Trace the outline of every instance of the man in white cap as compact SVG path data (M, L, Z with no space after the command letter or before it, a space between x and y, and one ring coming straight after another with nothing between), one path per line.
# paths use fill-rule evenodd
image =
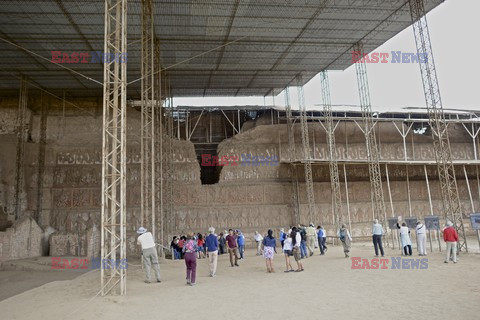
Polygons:
M419 256L426 256L426 228L424 224L419 221L418 220L416 227L417 243L417 247L419 254Z
M146 278L145 283L151 283L150 278L150 274L152 264L154 269L157 282L161 282L160 277L160 270L159 266L157 253L155 247L155 243L152 234L145 229L144 227L140 227L136 232L140 235L137 239L137 244L142 246L142 251L143 259L145 266Z
M218 242L217 235L213 232L215 232L215 228L210 226L209 230L209 234L206 238L206 244L207 252L209 259L210 277L215 277L216 275L217 264L218 254Z
M446 258L444 262L447 263L450 259L450 255L452 252L453 258L453 262L456 263L457 261L456 254L457 250L458 234L455 229L452 222L451 221L447 221L446 226L447 226L444 230L444 240L446 243L447 248L446 253Z

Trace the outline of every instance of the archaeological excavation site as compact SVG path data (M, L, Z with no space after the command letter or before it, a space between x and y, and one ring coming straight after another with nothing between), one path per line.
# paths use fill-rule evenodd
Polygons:
M453 318L476 319L480 313L478 284L480 209L480 109L442 104L441 93L454 89L439 85L441 66L434 59L433 33L438 23L428 24L427 17L463 6L452 0L103 0L9 1L0 2L0 275L0 319L128 319L133 318L206 319L231 317L277 319L295 314L304 318L369 319L382 307L380 318L419 317L415 310L422 309L424 319ZM414 64L422 100L415 106L373 105L368 71L383 64ZM343 104L332 91L339 82L332 80L348 69L354 73L356 104ZM413 52L405 53L377 49L408 30ZM306 87L312 81L319 82L309 101ZM243 97L258 97L257 103L241 103ZM438 305L456 305L452 310L440 310Z

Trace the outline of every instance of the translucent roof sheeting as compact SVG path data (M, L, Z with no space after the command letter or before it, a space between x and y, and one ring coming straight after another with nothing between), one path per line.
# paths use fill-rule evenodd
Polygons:
M372 51L402 30L411 25L408 0L172 0L164 1L153 0L156 37L160 38L162 66L166 68L174 96L230 96L267 95L280 92L286 85L295 84L296 75L302 75L304 84L323 69L344 70L351 64L352 45L361 40L366 53ZM69 95L96 95L102 92L101 85L51 63L52 51L73 52L103 51L104 13L104 1L70 0L43 1L39 0L2 0L0 8L0 37L46 58L45 60L4 41L0 41L0 91L19 89L19 75L26 74L34 84L49 89L67 90ZM141 0L128 0L128 82L140 78ZM66 66L101 82L103 78L103 69L100 63L71 63ZM129 97L138 98L140 90L140 80L129 85ZM445 0L425 0L427 12Z

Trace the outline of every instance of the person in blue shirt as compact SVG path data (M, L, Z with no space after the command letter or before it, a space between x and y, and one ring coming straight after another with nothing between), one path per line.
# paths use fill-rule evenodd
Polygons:
M245 259L244 258L245 240L245 238L243 234L240 230L237 230L237 241L240 257L241 260Z
M275 272L273 262L274 254L276 251L276 240L273 236L273 232L270 228L267 233L268 233L266 237L265 236L263 240L264 254L264 258L266 259L267 273L271 273Z
M317 226L317 234L318 242L320 250L320 255L324 255L325 254L324 250L323 241L323 231L321 227L322 226Z
M209 235L206 237L205 242L207 253L209 259L210 277L215 277L216 273L217 266L218 250L218 239L216 234L214 234L215 230L213 227L210 227L208 231L209 231Z
M280 230L279 237L281 244L281 245L283 249L284 242L287 236L288 235L284 232L284 228L281 228Z

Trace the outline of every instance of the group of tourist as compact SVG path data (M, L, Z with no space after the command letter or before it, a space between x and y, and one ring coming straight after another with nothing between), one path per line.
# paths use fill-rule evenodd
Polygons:
M451 259L455 264L457 261L456 253L457 249L458 234L451 221L447 221L445 227L442 229L443 237L447 247L445 263L448 263ZM410 236L411 232L406 223L404 222L400 224L400 221L395 224L399 231L400 241L402 248L402 253L406 256L412 256L412 242ZM427 230L425 225L421 221L417 221L415 229L417 244L418 256L427 256L426 247L426 234ZM378 252L380 249L381 256L384 257L384 251L382 243L382 237L385 233L381 224L375 219L372 229L372 235L375 253L375 256L378 257ZM345 256L348 256L347 252Z
M184 259L184 255L183 248L187 238L186 234L179 236L174 236L170 244L170 247L172 251L173 259L177 260L180 259ZM206 258L207 254L206 245L205 245L207 234L202 235L201 233L197 233L197 234L193 236L197 242L198 249L197 254L198 259ZM245 238L243 234L240 230L232 230L232 231L236 238L238 254L240 255L240 259L244 259L245 243ZM227 244L228 230L220 233L217 237L218 245L218 254L221 255L227 253L228 249Z
M444 240L446 243L447 250L446 251L446 258L444 262L447 263L452 259L455 264L457 261L456 254L458 237L458 233L454 227L452 222L447 220L445 227L442 230ZM400 239L403 250L403 254L410 256L412 255L412 242L410 238L410 231L406 223L404 222L400 225L399 221L396 225L399 230L400 235ZM425 225L419 220L416 224L415 231L417 242L417 249L420 256L426 256L426 234L427 230ZM382 257L383 255L383 247L382 249Z
M218 255L228 252L231 267L239 267L238 261L244 259L245 237L241 231L230 229L216 236L214 227L210 227L207 235L190 233L179 237L175 236L171 242L172 252L174 259L184 259L186 267L186 281L188 285L194 286L196 282L196 260L208 257L209 263L210 277L216 277ZM282 227L279 231L279 239L275 238L273 230L269 229L264 237L259 232L255 231L254 239L256 243L257 255L264 255L268 274L275 272L273 260L277 250L277 240L285 259L286 270L283 272L300 272L304 271L302 260L314 255L315 248L319 247L320 255L325 255L327 250L326 241L326 231L321 225L315 229L313 222L308 227L300 225L290 227L286 233ZM141 226L137 232L139 236L136 242L141 246L146 275L146 284L151 282L150 274L153 266L157 282L161 282L158 258L152 234ZM446 226L442 231L447 247L445 263L449 262L451 253L453 262L457 263L456 252L456 246L458 239L458 235L451 221L447 221ZM372 238L376 257L385 255L381 238L385 233L382 225L375 219L372 228ZM412 243L410 237L410 231L405 222L399 222L395 225L399 230L403 253L408 256L412 256ZM352 239L351 233L343 223L338 230L337 235L342 245L345 257L349 257ZM415 230L417 237L417 247L420 256L426 256L426 226L418 220ZM291 259L292 255L296 263L296 270L292 266Z

